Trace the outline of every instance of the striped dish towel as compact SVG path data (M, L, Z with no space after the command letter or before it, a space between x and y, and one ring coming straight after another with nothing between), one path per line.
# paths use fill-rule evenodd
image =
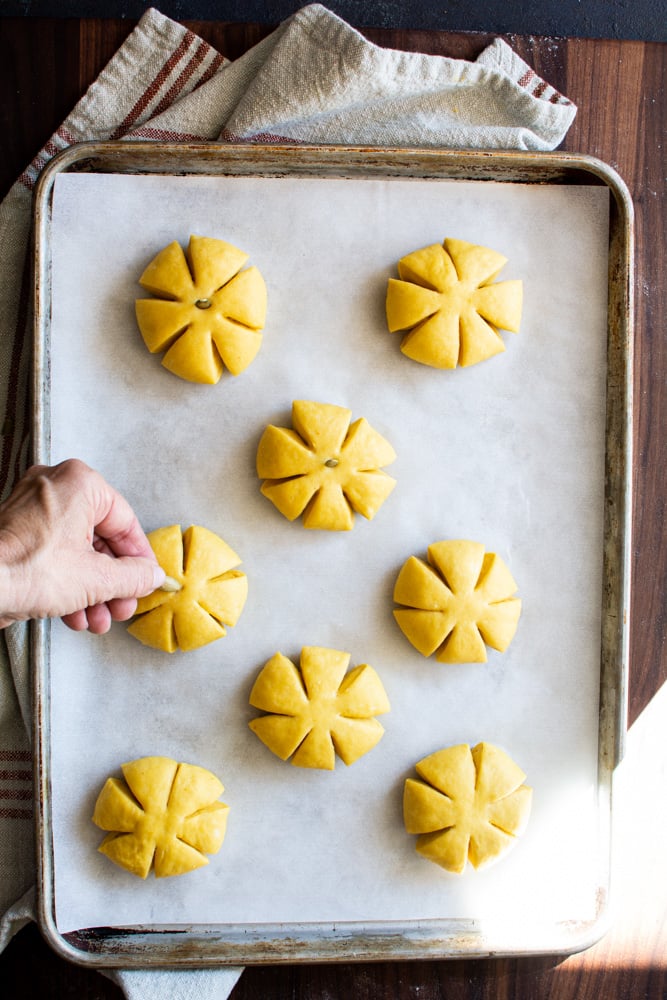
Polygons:
M577 111L573 104L539 77L499 38L473 62L379 48L323 7L317 4L304 7L238 60L231 63L195 34L151 8L65 121L13 187L0 208L1 279L0 284L0 496L4 499L30 459L30 264L28 252L32 190L42 168L60 150L80 141L137 138L160 140L385 145L454 148L554 149L562 141ZM34 879L32 831L29 682L26 625L15 625L0 635L0 915L0 949L34 913L31 889ZM118 976L128 996L159 996L168 989L172 996L227 996L241 970L217 970L201 974L170 973L167 987L159 973L129 973Z

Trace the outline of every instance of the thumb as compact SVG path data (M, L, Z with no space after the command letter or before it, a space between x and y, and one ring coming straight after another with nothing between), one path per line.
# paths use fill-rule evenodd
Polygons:
M115 557L98 554L98 569L103 570L99 586L106 592L95 595L95 600L88 601L90 604L103 603L116 598L139 598L150 594L164 583L166 573L154 560L144 557L125 556Z

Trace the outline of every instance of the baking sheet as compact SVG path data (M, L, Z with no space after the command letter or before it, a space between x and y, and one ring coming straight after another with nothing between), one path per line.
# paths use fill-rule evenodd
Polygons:
M107 637L73 635L57 623L51 633L51 768L56 917L59 932L94 926L412 921L451 918L487 923L587 921L597 912L598 799L597 784L604 471L608 191L603 187L547 186L448 181L86 175L58 176L53 200L52 245L51 411L52 461L75 453L100 469L129 496L147 529L170 523L202 523L219 532L241 554L251 590L241 621L224 640L194 654L169 656L142 648L117 625ZM267 279L270 304L263 349L249 371L214 387L188 386L164 371L143 347L132 318L137 276L159 248L192 232L218 236L245 248ZM406 361L383 324L383 291L400 255L450 235L496 247L511 259L501 277L522 277L526 295L522 332L507 339L505 355L467 370L440 373ZM338 402L367 419L395 444L397 489L371 524L359 518L353 532L341 535L310 533L286 522L258 492L253 453L266 422L287 424L293 397ZM352 767L325 774L298 770L274 758L247 729L249 689L260 666L277 649L294 658L304 644L331 645L377 667L393 705L381 744ZM402 782L420 757L450 743L482 739L504 746L523 768L536 792L531 823L519 846L497 867L458 879L419 858L401 823ZM223 778L231 811L226 845L207 868L178 879L140 883L95 852L101 836L88 820L97 791L123 760L158 752L208 766ZM393 580L404 559L442 537L474 537L507 559L525 604L516 638L506 654L490 653L488 664L449 668L420 658L391 620Z

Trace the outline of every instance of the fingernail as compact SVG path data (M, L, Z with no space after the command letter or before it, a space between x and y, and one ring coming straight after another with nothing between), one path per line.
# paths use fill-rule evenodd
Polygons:
M159 565L155 565L153 572L153 590L160 588L164 582L166 577L165 571Z

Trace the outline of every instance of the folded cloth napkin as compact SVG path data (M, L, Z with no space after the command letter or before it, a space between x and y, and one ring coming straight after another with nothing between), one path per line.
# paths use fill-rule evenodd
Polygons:
M60 150L79 141L136 138L181 141L212 140L255 143L369 144L450 148L554 149L563 139L577 111L573 104L544 81L499 38L473 62L385 49L374 45L324 7L316 4L304 7L238 60L231 62L183 26L150 9L75 108L10 191L0 208L0 276L0 496L4 499L29 461L30 277L28 254L32 188L43 166ZM34 917L30 697L27 626L20 623L0 635L0 914L0 951L19 928ZM241 969L198 972L128 972L115 975L128 997L227 997Z

